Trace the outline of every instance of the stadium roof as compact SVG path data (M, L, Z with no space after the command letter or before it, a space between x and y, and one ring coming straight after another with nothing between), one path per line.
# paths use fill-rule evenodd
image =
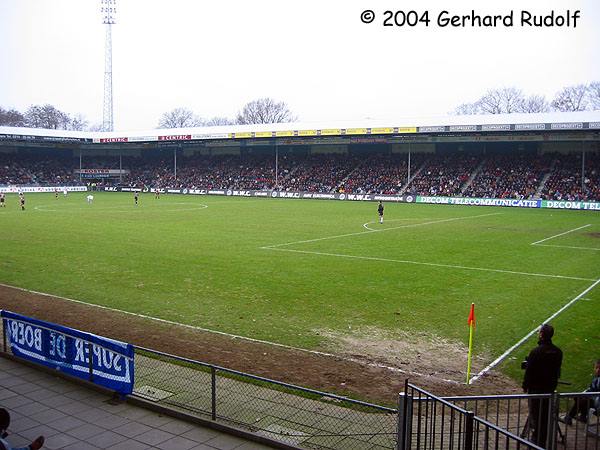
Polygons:
M330 136L374 134L433 133L442 132L470 132L568 130L591 129L600 131L600 110L596 111L537 113L526 114L522 113L486 115L462 115L423 117L408 117L395 120L374 120L306 122L267 124L237 125L168 129L156 129L137 131L96 132L56 130L33 128L0 127L0 137L4 138L11 137L17 139L21 136L44 137L48 140L67 141L88 140L101 143L110 142L138 142L164 140L225 139L286 137L299 136Z

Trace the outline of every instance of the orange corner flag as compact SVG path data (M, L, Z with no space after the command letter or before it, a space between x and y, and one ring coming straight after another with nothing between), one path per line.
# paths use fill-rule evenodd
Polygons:
M475 324L475 314L474 312L475 304L473 303L472 302L468 319L468 322L467 322L469 326L474 326Z

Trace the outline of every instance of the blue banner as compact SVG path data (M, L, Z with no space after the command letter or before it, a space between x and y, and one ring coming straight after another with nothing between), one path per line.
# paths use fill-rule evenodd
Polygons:
M7 339L13 354L18 357L61 371L65 373L94 383L123 394L131 394L134 382L134 347L126 343L31 318L3 310L0 313Z

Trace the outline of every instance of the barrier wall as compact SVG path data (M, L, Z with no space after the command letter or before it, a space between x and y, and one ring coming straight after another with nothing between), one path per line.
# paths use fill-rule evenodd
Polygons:
M0 192L7 193L53 193L57 191L62 193L66 190L68 192L83 192L87 191L87 186L48 186L44 187L36 186L0 186Z
M588 201L556 201L546 200L479 198L431 196L417 196L408 194L400 195L376 194L322 193L295 191L257 190L209 189L159 189L160 193L191 195L208 195L246 197L312 199L348 201L373 201L417 203L477 206L486 206L532 208L589 210L600 211L600 202ZM154 192L154 189L106 187L104 191L115 192Z

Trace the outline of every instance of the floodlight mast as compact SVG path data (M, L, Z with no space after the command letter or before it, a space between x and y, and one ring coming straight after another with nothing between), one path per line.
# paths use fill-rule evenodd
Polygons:
M113 106L112 77L112 38L111 29L112 25L116 23L116 0L101 0L101 8L102 22L106 27L105 52L104 92L103 107L103 131L114 131Z

